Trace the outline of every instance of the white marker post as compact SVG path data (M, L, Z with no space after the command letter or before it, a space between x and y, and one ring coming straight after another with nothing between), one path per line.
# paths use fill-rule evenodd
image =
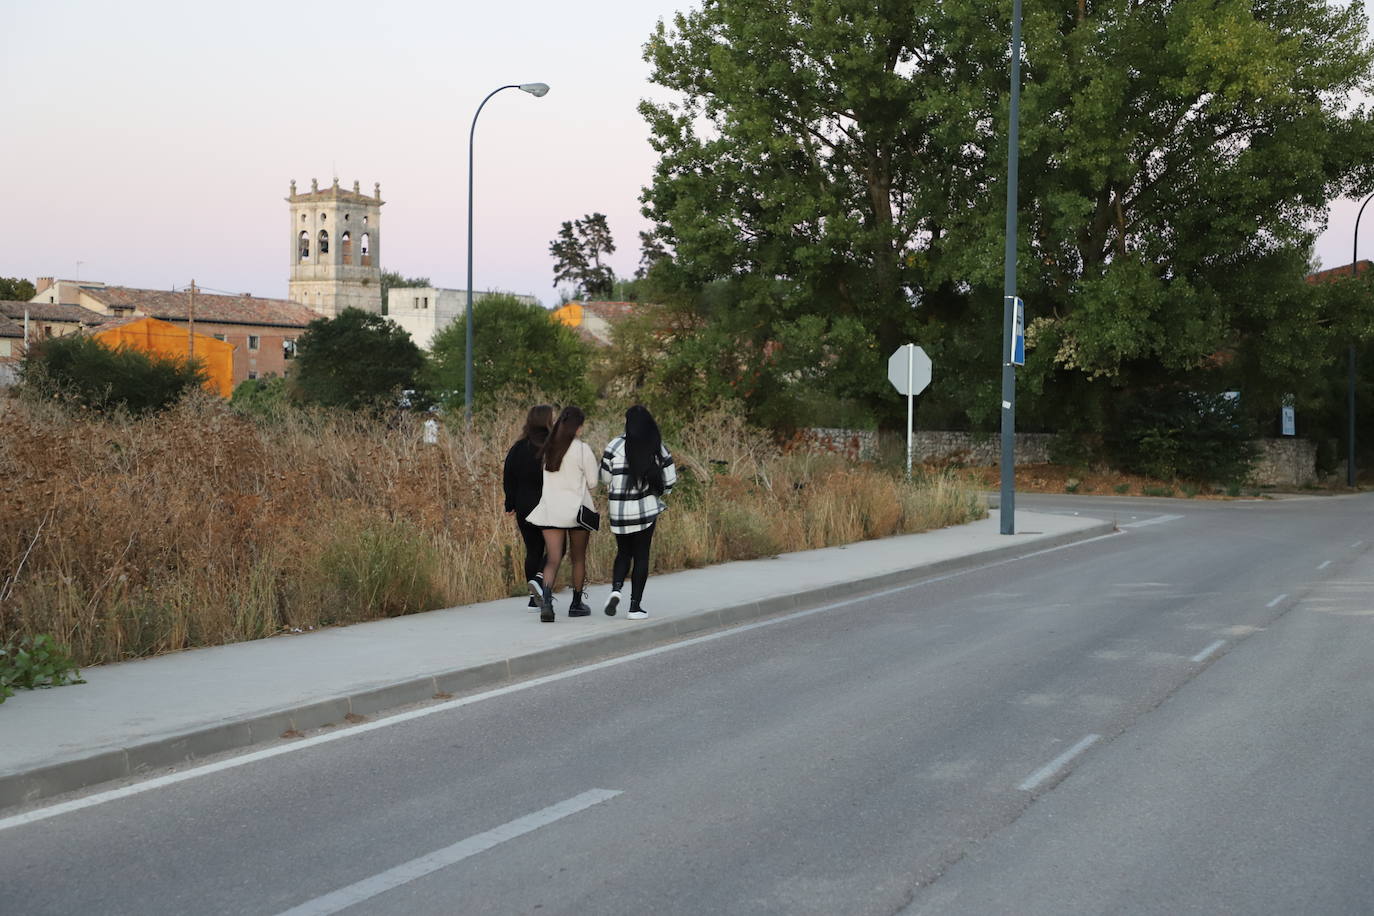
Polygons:
M907 397L906 464L907 478L911 477L913 457L914 397L930 384L932 364L924 349L909 343L898 348L889 358L888 379L899 392Z

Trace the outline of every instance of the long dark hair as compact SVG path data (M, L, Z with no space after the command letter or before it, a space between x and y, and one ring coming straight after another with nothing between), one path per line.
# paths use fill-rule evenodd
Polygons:
M630 478L637 485L656 495L662 495L665 488L663 469L658 458L663 444L659 427L648 410L643 405L634 405L627 410L625 428L626 455Z
M569 406L564 408L554 425L546 443L542 450L542 458L546 471L555 472L559 470L563 459L574 438L577 431L585 421L585 413L577 406Z
M537 449L542 448L548 440L555 418L554 408L546 404L541 404L530 408L520 439L527 441Z

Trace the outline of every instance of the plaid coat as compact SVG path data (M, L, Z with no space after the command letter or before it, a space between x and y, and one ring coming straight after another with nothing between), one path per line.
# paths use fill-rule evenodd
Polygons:
M647 529L666 508L662 499L630 479L624 436L618 436L607 445L600 463L600 481L608 485L608 510L611 531L615 534L628 534ZM665 445L660 449L659 462L663 470L665 495L671 491L677 479L673 459Z

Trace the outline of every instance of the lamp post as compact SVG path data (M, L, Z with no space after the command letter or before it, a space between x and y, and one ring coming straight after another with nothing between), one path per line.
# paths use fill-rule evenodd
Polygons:
M484 106L495 94L506 89L517 88L538 98L548 93L550 87L545 83L506 84L489 93L478 106L471 125L469 143L468 231L466 310L465 405L465 418L469 423L472 417L474 324L473 315L473 207L474 142L477 120Z
M1014 0L1012 29L1006 217L1005 231L1002 368L1000 499L1000 533L1004 535L1014 534L1014 468L1015 390L1016 372L1013 360L1016 284L1018 181L1019 173L1019 119L1022 12L1021 0Z
M1348 350L1348 437L1347 483L1351 488L1355 488L1357 475L1355 451L1356 424L1355 417L1356 346L1352 341ZM1354 226L1352 253L1352 280L1358 276L1358 244L1359 224L1365 208L1374 198L1372 193L1360 206Z

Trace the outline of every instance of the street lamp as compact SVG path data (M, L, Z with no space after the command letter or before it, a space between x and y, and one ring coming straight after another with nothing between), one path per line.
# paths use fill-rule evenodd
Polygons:
M1017 223L1019 148L1020 63L1022 39L1022 0L1013 0L1009 118L1006 217L1005 230L1002 371L1000 498L1000 534L1014 535L1015 386L1016 372L1013 355L1016 294Z
M545 83L506 84L489 93L478 106L471 125L469 143L468 231L466 310L465 407L465 417L470 422L472 417L474 324L473 317L473 178L474 167L473 148L477 119L486 103L497 93L506 89L517 88L538 98L548 94L549 86Z
M1355 418L1356 350L1354 342L1349 345L1348 356L1348 441L1347 482L1350 487L1355 487L1357 474L1356 468L1355 447L1356 424ZM1360 206L1354 226L1352 258L1352 279L1358 277L1358 244L1359 224L1365 208L1374 198L1372 193Z

